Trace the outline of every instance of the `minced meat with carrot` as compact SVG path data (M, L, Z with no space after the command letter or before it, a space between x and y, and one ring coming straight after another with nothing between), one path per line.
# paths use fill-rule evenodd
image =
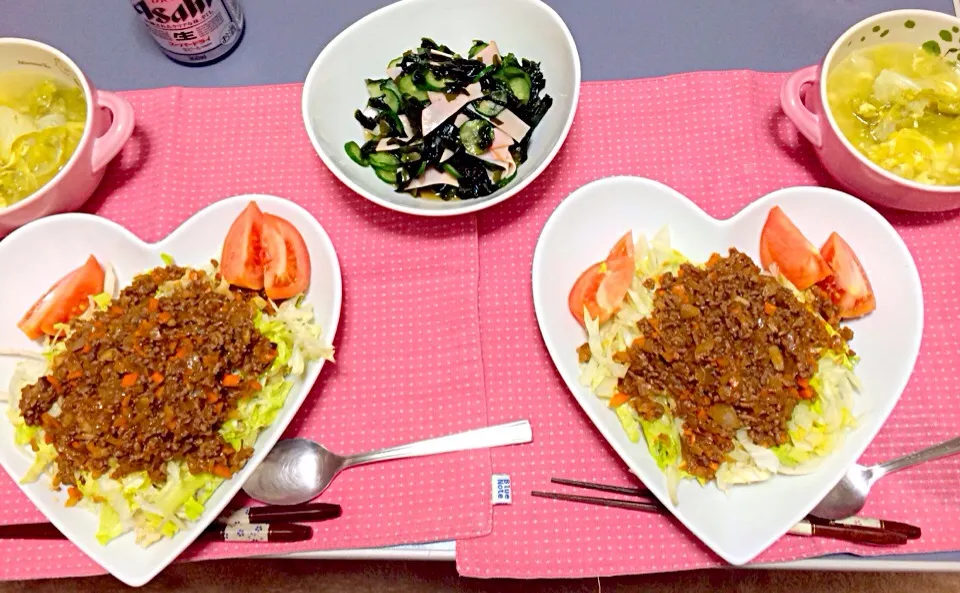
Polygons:
M95 477L108 473L113 479L144 470L154 482L163 482L168 461L185 461L192 473L210 472L225 478L241 468L251 453L250 449L234 450L217 434L220 427L236 410L237 402L260 391L258 379L276 357L275 346L255 328L255 293L221 287L219 279L197 270L167 265L140 275L103 311L96 311L89 320L73 320L70 333L64 340L65 350L53 359L51 372L23 390L19 407L26 424L44 427L44 438L58 450L56 484L75 484L79 472L89 472Z
M787 424L798 401L814 397L809 384L824 350L842 351L853 332L837 327L839 317L831 305L814 290L812 300L805 304L773 277L762 273L748 256L732 248L726 258L715 254L703 268L684 263L675 274L663 274L656 283L650 279L646 288L655 289L652 314L639 323L640 336L628 349L615 355L615 359L630 366L627 375L619 381L618 390L629 398L629 402L645 419L657 419L666 411L658 399L665 394L675 403L674 415L683 420L682 451L684 471L696 477L711 480L734 446L736 431L745 427L754 442L767 448L788 442ZM836 326L839 333L830 333L824 320Z

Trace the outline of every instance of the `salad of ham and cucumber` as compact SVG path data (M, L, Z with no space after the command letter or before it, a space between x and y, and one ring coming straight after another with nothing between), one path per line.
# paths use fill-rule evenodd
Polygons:
M539 63L508 54L502 55L495 41L475 41L465 57L425 37L419 46L388 63L385 78L366 80L366 86L370 97L364 110L356 110L355 117L363 128L363 143L351 141L345 145L346 154L359 165L372 168L378 178L403 192L422 198L455 199L473 199L489 195L506 186L515 178L517 169L526 159L531 135L552 105L552 97L543 93L545 82Z

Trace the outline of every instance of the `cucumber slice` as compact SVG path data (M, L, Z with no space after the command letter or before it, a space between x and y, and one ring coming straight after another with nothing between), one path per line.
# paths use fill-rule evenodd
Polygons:
M422 158L420 152L410 152L402 154L400 158L401 162L408 163L420 160Z
M520 67L511 66L503 68L502 73L503 77L508 79L520 76L526 76L526 74Z
M387 67L390 68L396 67L400 65L403 60L403 56L396 58L390 62L389 62Z
M367 159L363 157L360 146L353 141L345 143L344 148L349 158L359 165L366 167L370 165Z
M397 177L396 170L388 169L375 169L375 173L377 177L388 184L395 185L397 181Z
M385 80L381 81L381 88L384 92L389 91L393 92L398 98L402 95L397 85L394 81L390 79Z
M474 103L474 109L479 113L487 117L495 117L505 109L504 105L488 99L480 99Z
M380 97L383 95L383 91L381 90L381 86L384 81L382 80L377 80L367 79L365 82L369 95L372 98Z
M514 181L517 175L517 170L510 176L505 178L503 177L496 181L498 187L502 188Z
M504 88L497 88L490 92L488 98L493 101L494 101L503 105L507 105L510 101L510 95L512 94L508 89Z
M408 74L401 76L398 80L397 85L401 94L414 97L420 101L427 101L429 98L427 92L418 88L414 83L412 75Z
M485 49L488 45L488 43L483 41L475 40L473 45L470 49L468 53L468 57L472 58Z
M424 76L424 85L428 90L437 91L444 91L449 81L443 78L438 77L433 71L428 69Z
M419 167L415 176L413 177L417 178L420 177L424 173L427 166L427 162L425 161L421 161L421 163Z
M399 93L389 89L386 85L380 86L383 93L381 98L386 105L393 113L397 113L399 111L401 104Z
M496 65L488 65L475 76L473 77L472 81L475 82L479 81L486 77L489 74L497 69L499 67Z
M448 163L443 163L442 166L443 170L450 174L452 176L457 179L461 178L461 174L451 165Z
M389 152L375 152L369 156L369 162L375 169L384 170L395 171L396 167L400 164L400 160L395 156Z
M521 103L525 103L529 100L531 91L531 83L529 77L524 73L523 77L514 77L507 80L511 91Z
M473 155L480 155L487 151L491 145L494 137L493 126L485 120L479 119L474 119L464 123L460 128L459 133L460 140L467 152Z

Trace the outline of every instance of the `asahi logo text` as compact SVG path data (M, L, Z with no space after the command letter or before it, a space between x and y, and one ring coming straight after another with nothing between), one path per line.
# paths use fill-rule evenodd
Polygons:
M201 14L210 9L213 4L214 0L185 0L170 13L167 13L167 8L163 7L158 7L150 8L145 0L141 1L133 5L135 10L150 21L154 21L160 23L172 22L177 23L191 19Z

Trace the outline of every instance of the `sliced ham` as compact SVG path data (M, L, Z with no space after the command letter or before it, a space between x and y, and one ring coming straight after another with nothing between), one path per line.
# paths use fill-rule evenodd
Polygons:
M403 126L404 136L401 140L408 141L413 138L413 128L409 119L406 115L402 114L398 116Z
M514 139L498 128L494 126L494 137L490 148L493 149L508 147L514 144Z
M428 186L444 184L459 187L457 178L445 171L440 171L433 168L428 168L422 175L415 179L411 180L405 189L415 189Z
M470 121L470 118L466 115L462 113L458 114L455 120L455 124L458 128L468 121Z
M490 41L486 47L475 55L472 59L481 61L486 65L492 65L500 61L500 54L497 45L494 41Z
M476 158L493 165L504 169L503 178L508 178L514 174L517 168L516 164L508 148L504 147L492 148L480 155L477 155Z
M530 126L508 109L505 109L496 116L489 119L496 127L504 132L516 141L520 142L530 130Z
M449 149L445 148L442 154L439 162L443 163L444 162L450 159L455 153Z
M402 68L398 66L387 68L386 73L389 78L395 79L403 74Z
M397 138L384 138L378 141L376 148L377 152L387 151L391 151L400 147L403 145Z
M479 82L467 86L464 93L458 94L451 100L447 100L447 95L441 92L429 91L430 105L423 109L421 126L423 137L428 135L465 106L472 101L484 95Z

